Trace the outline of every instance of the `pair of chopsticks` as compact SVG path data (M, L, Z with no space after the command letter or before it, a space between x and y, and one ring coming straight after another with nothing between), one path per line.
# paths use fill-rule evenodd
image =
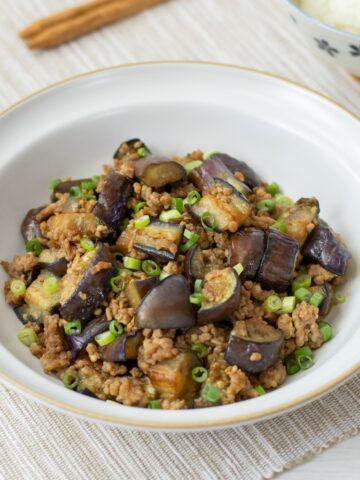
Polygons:
M27 42L27 46L31 49L42 49L51 48L72 40L110 24L142 11L167 0L93 0L79 6L67 9L55 14L41 19L32 24L20 32L20 36Z

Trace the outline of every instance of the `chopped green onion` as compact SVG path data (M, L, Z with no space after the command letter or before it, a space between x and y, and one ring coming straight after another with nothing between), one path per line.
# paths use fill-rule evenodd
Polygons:
M95 190L96 188L96 184L94 182L90 181L84 181L82 182L81 183L81 189L86 191Z
M201 293L202 287L202 283L203 283L201 279L196 279L194 283L194 292L197 293Z
M194 236L192 239L190 239L184 244L180 246L180 251L183 253L185 253L192 247L197 243L199 237L198 236L198 235L194 234ZM196 238L195 236L196 235Z
M299 348L294 352L294 356L301 370L306 370L310 368L314 364L313 357L313 353L309 347L305 346L300 348Z
M293 200L289 197L285 195L281 194L276 194L275 197L275 205L283 208L287 208L289 207L293 204Z
M203 162L199 160L195 160L195 161L188 162L188 163L184 165L185 171L186 171L188 175L192 170L201 166Z
M113 292L118 293L124 290L125 286L125 282L121 275L118 275L111 278L110 281L111 288Z
M120 230L122 231L126 230L127 226L129 225L130 221L128 218L125 218L121 223L119 227Z
M136 219L135 220L134 225L136 229L143 228L150 224L151 220L149 215L144 215Z
M294 296L286 296L288 297L284 297L282 301L281 313L291 313L294 311L296 304L296 297Z
M310 305L317 307L319 307L323 300L324 300L325 296L319 292L314 292L311 296L309 300Z
M193 233L194 232L189 231L191 230L185 229L183 235L186 239L190 239L192 237Z
M217 225L217 223L216 219L212 213L208 211L205 211L201 216L201 223L205 231L211 231L215 229Z
M62 180L60 179L56 179L52 180L49 184L49 188L50 190L54 190L56 187L57 186L61 183L62 183Z
M280 189L279 185L275 182L272 182L272 183L268 185L267 190L266 188L267 193L271 194L273 196L280 193Z
M221 397L221 391L214 385L210 384L206 384L202 389L201 395L204 400L213 403L215 403L219 401Z
M30 347L32 343L36 342L38 339L37 334L30 328L24 328L18 332L18 338L25 346Z
M280 297L276 295L269 295L264 302L264 306L265 310L269 313L273 313L278 311L281 310L282 306L282 301Z
M241 274L244 270L244 268L242 264L241 263L237 263L239 264L236 264L233 268L239 276L240 274L241 276Z
M319 322L319 326L320 332L323 338L324 342L327 342L333 338L333 333L332 326L328 323L324 321L320 321L322 322Z
M159 266L155 261L149 259L142 262L142 266L141 267L144 272L145 273L150 277L160 276L161 270Z
M115 340L116 336L116 335L109 330L95 336L95 340L98 344L99 346L103 346L107 345L111 343Z
M182 214L184 211L184 202L182 198L173 197L171 201L171 208L176 210Z
M147 202L139 202L135 205L134 210L134 212L137 213L143 208L148 205L145 203Z
M132 257L126 256L123 259L124 267L127 269L134 270L136 271L141 269L141 264L142 264L141 260Z
M121 268L119 269L118 270L118 276L122 276L124 274L131 276L132 276L134 272L132 272L132 271L125 268Z
M338 304L342 304L345 303L346 299L345 295L340 292L337 292L335 298L336 296L336 300Z
M34 255L39 256L42 250L42 246L38 239L34 239L32 240L28 240L26 243L26 251L34 253Z
M24 281L19 279L13 279L10 284L10 290L15 296L19 297L23 295L26 291L26 285Z
M70 196L75 197L80 197L81 195L81 190L79 186L72 186L69 191L70 195Z
M100 180L100 176L96 175L95 175L91 177L92 182L96 184L97 185Z
M191 349L197 353L197 355L200 359L206 357L208 353L209 349L209 347L203 343L202 342L193 343Z
M137 149L137 155L142 158L147 156L148 154L148 152L146 148L145 147L141 147Z
M260 385L255 386L255 389L259 396L266 394L266 392L264 388Z
M312 280L311 276L307 274L303 274L295 278L292 283L292 291L294 292L300 288L308 288L311 286Z
M284 233L286 229L286 228L285 224L283 220L279 220L270 226L270 228L273 228L279 231Z
M163 271L162 270L159 277L160 281L161 281L170 276L171 274L167 272Z
M161 400L157 399L156 400L152 400L148 403L147 407L151 409L161 409Z
M66 388L73 389L77 387L80 381L80 377L77 372L72 371L68 371L64 374L63 379L63 383Z
M121 252L116 252L113 254L115 259L118 259L118 261L122 261L123 255Z
M96 196L91 194L86 194L82 196L84 197L83 198L86 200L96 200Z
M120 323L115 320L112 320L109 325L109 331L116 336L119 336L123 334L124 330L124 326Z
M274 200L270 199L264 199L266 200L262 200L256 203L256 208L260 211L264 211L271 212L273 211L275 207L275 203Z
M65 334L71 336L80 334L82 329L81 321L79 320L75 320L77 321L70 321L65 324L64 327Z
M221 153L218 151L212 151L204 155L203 159L204 157L204 161L205 160L209 159L210 157L218 153Z
M194 293L189 296L190 303L197 305L201 305L202 301L203 301L203 297L202 293Z
M293 375L299 372L301 368L300 367L294 355L290 355L285 361L285 365L287 374L289 375Z
M302 288L298 288L294 293L295 297L299 300L308 302L312 294L307 288L300 287Z
M193 380L198 383L202 383L207 380L208 376L209 376L208 371L206 368L199 366L193 368L191 373L192 377Z
M184 199L184 204L195 205L199 200L200 202L201 197L200 193L194 190L194 191L189 192L185 200Z
M174 209L166 211L162 211L159 217L160 221L166 222L170 222L171 220L181 218L181 214L178 210Z
M50 295L55 294L59 289L59 285L58 278L54 276L50 276L44 280L42 287L45 292Z
M95 243L90 239L85 237L82 237L80 241L80 245L83 249L87 251L91 251L95 249L96 247Z

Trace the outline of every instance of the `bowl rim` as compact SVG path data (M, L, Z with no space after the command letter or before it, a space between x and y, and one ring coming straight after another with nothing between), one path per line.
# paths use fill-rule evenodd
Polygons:
M125 416L120 415L100 414L59 401L24 385L7 374L0 369L0 379L17 390L45 405L49 405L65 413L75 415L86 419L139 429L158 429L172 431L208 429L234 426L243 422L249 423L262 420L298 407L324 394L344 382L360 369L360 361L359 361L330 381L306 394L300 396L295 399L280 403L272 407L263 408L255 413L245 414L224 418L218 418L209 420L192 422L176 421L146 421L130 420ZM96 74L110 72L128 68L143 66L170 65L198 65L211 66L242 71L277 80L296 87L320 98L331 104L360 123L360 117L343 106L335 100L300 83L279 75L248 67L232 64L212 61L180 60L165 60L161 61L149 61L120 64L96 69L70 76L39 89L28 95L21 98L16 102L0 111L0 118L35 97L78 79L89 77Z
M289 4L291 8L304 17L309 20L330 31L343 34L344 35L359 42L360 40L360 32L359 34L338 28L328 24L317 18L307 13L303 10L292 0L285 0L287 4Z

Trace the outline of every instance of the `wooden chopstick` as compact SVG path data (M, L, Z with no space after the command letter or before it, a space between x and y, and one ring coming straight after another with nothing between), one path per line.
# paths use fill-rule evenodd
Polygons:
M32 49L42 49L51 48L67 42L117 21L140 12L146 9L168 0L95 0L74 8L69 9L41 20L30 26L21 32L21 36L27 40L28 47Z

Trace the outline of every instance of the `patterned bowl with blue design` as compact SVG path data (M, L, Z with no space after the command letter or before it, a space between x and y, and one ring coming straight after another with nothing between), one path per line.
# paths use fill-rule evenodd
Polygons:
M355 76L360 76L360 34L353 33L338 29L324 23L320 20L309 15L300 9L299 4L301 2L294 0L286 0L285 3L288 9L289 16L295 24L306 42L313 52L325 60L329 60L342 67Z

